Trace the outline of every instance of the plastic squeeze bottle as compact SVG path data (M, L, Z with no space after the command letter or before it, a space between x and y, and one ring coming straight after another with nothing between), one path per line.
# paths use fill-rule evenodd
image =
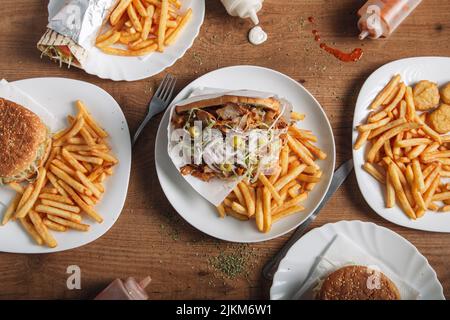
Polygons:
M150 277L145 278L138 283L132 276L123 281L120 279L115 280L99 294L95 298L95 300L148 300L148 296L145 289L151 281Z
M359 19L358 26L361 32L359 36L361 40L367 37L374 39L382 37L388 37L421 2L423 0L369 0L358 12Z
M234 16L238 16L242 18L250 18L256 26L259 24L259 20L257 14L261 9L264 0L221 0L227 11L230 15Z

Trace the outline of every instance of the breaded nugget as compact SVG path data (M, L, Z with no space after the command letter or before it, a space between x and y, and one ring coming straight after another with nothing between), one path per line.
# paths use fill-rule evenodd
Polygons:
M444 103L449 104L450 104L450 82L449 82L441 88L441 98Z
M444 134L450 131L450 105L445 104L443 103L435 110L429 114L428 119L429 124L433 129L439 133Z
M440 98L439 91L436 83L431 82L427 80L422 80L417 83L414 87L413 91L413 95L416 109L422 111L429 110L434 108L438 105Z

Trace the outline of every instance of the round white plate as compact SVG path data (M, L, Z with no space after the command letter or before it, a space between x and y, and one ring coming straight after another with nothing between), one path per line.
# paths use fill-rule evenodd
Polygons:
M174 101L179 101L187 97L193 89L202 87L221 88L233 90L246 89L270 92L288 100L293 104L294 110L306 114L306 119L298 124L303 128L312 130L319 140L318 146L328 154L327 160L318 162L324 173L321 181L309 196L305 204L306 210L301 213L290 216L275 223L270 232L265 234L260 232L256 229L254 221L242 222L229 217L222 219L217 216L216 208L198 194L194 190L182 177L168 156L167 147L167 129L169 118L170 108L167 109L158 129L155 150L156 169L160 183L165 194L172 205L181 216L192 225L203 232L219 239L236 242L255 242L268 240L284 234L298 226L311 214L321 201L329 187L335 164L335 151L334 140L330 124L322 108L316 99L302 86L292 79L276 71L260 67L250 66L234 66L213 71L195 80L180 92Z
M181 12L185 12L188 8L192 8L193 14L191 19L175 42L166 48L163 53L156 52L147 57L130 57L107 55L94 46L89 49L88 57L84 66L84 69L87 73L92 74L104 79L110 79L116 81L134 81L150 77L173 65L179 58L181 58L192 45L199 32L204 19L205 11L205 0L184 0ZM50 0L48 6L49 16L55 15L64 3L62 0Z
M369 112L368 107L377 94L395 74L400 74L404 82L408 85L412 85L421 80L429 80L442 85L450 81L450 58L444 57L418 57L399 60L386 64L374 72L365 82L359 94L355 109L353 124L353 128L364 122ZM384 218L396 224L415 229L439 232L450 232L450 214L428 212L421 218L414 221L408 218L398 206L389 209L385 207L385 188L368 174L362 167L364 163L364 156L366 152L367 144L359 150L353 150L353 157L356 176L360 190L369 206L378 214ZM353 145L357 138L357 131L353 130Z
M45 253L61 251L79 247L97 239L110 229L121 213L127 194L131 164L131 146L128 126L122 110L116 101L104 90L94 85L80 81L62 78L34 78L12 82L19 88L45 107L58 119L64 123L68 114L76 115L75 101L79 99L85 102L93 116L109 134L108 142L120 163L114 168L114 174L106 179L105 186L106 191L102 199L95 209L104 219L103 223L99 224L87 218L83 221L91 226L88 232L71 231L65 232L52 232L59 245L55 249L36 245L18 223L10 221L6 226L0 226L0 251L19 253Z
M341 222L327 224L319 228L315 228L306 234L293 245L281 262L273 280L272 286L270 290L270 298L275 300L282 299L291 299L298 290L313 266L317 257L322 253L337 233L342 234L355 242L370 255L382 261L395 273L402 276L404 281L419 291L421 299L445 299L442 287L434 271L424 256L408 241L396 233L388 229L372 223L357 221L339 221Z

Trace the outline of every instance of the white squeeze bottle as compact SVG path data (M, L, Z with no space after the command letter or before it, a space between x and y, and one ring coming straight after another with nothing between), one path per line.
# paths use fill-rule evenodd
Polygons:
M359 36L361 40L367 37L374 39L382 37L388 37L421 2L423 0L369 0L358 12L359 19L358 26L361 32Z
M257 14L261 9L264 0L221 0L227 11L230 15L234 16L238 16L242 18L250 18L256 26L259 24L259 20Z

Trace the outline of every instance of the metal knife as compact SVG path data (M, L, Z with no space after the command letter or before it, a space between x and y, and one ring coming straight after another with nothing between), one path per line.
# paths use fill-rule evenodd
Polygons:
M322 201L310 217L304 222L300 225L288 241L284 246L264 267L262 272L264 277L268 280L272 280L275 272L280 262L285 256L288 251L291 247L304 233L309 225L313 222L320 211L323 207L346 179L352 170L353 168L353 161L354 160L350 159L343 164L334 172L332 180L329 188L325 196Z

